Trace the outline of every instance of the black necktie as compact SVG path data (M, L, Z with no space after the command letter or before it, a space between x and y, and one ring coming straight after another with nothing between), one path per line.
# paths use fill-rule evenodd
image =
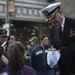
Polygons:
M59 26L58 30L60 38L62 37L62 28L63 27Z

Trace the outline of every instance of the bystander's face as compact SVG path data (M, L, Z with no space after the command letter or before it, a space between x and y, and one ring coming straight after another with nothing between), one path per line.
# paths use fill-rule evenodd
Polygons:
M48 37L44 37L42 41L41 39L41 43L43 46L48 45L49 42Z
M16 41L15 38L10 38L9 43L10 44L14 43Z
M35 45L35 41L31 41L31 45L34 46Z
M58 10L54 17L50 22L55 25L57 26L61 25L61 24L63 20L63 15L61 11L62 10Z

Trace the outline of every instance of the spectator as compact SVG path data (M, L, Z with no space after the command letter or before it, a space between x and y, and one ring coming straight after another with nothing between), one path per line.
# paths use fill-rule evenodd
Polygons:
M39 42L38 37L34 36L29 40L30 44L28 45L27 46L28 50L27 51L26 58L27 56L26 64L31 65L30 62L31 55L33 50L40 44L38 44Z
M4 56L4 54L5 56L7 44L8 39L7 32L5 29L1 28L0 29L0 72L2 69L6 64L7 63L4 61L2 56L6 57Z
M49 46L49 41L47 36L43 36L41 37L41 41L40 45L35 48L32 53L31 58L31 65L36 71L38 75L55 75L55 71L53 67L52 69L47 63L47 57L48 49L52 47Z
M3 72L7 72L8 74L9 75L36 75L36 73L32 68L25 65L25 55L24 57L25 51L24 46L19 42L15 42L9 46L9 64L1 71Z
M14 35L11 35L9 38L9 45L10 45L16 41L16 39Z
M28 41L31 42L31 48L29 50L28 49L30 56L32 52L39 44L39 42L38 37L35 36L33 37Z

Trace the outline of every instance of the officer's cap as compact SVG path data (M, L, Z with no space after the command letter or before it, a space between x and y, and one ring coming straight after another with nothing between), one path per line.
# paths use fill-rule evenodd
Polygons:
M2 28L0 30L0 37L7 37L7 30Z
M53 3L44 8L40 10L45 16L46 17L46 21L48 21L52 19L52 17L53 19L56 13L60 8L60 6L61 2L56 2L58 3Z

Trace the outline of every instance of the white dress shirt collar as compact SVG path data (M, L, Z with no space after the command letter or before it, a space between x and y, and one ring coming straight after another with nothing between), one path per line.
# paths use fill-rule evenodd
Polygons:
M63 15L63 20L61 24L62 30L63 32L64 28L65 18Z

